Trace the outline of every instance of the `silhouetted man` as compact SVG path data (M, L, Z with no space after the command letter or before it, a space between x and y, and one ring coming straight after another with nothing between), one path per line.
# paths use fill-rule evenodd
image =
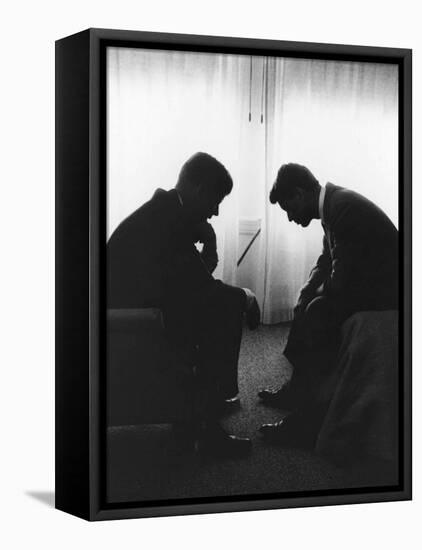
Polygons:
M320 219L324 231L323 250L305 285L301 290L294 312L294 318L284 354L293 366L293 375L290 383L277 390L263 390L258 394L265 403L272 404L288 409L298 409L297 413L278 423L262 425L261 432L268 437L282 441L301 430L311 439L315 436L324 411L313 407L314 393L334 364L339 345L340 327L349 316L358 311L398 309L398 231L384 212L373 203L356 192L328 183L323 187L306 167L296 164L286 164L281 167L270 194L270 203L277 203L286 213L289 220L305 227L314 219Z
M158 307L163 311L166 329L175 354L183 355L197 349L197 416L195 423L195 435L202 450L211 453L242 453L250 449L250 440L227 434L217 421L224 400L233 399L238 393L237 370L242 331L242 318L245 313L251 329L259 324L259 309L254 295L248 290L227 285L211 276L218 262L215 232L207 220L218 215L220 202L232 191L233 182L226 168L213 157L205 153L197 153L188 160L181 169L175 188L169 191L158 189L151 199L122 222L110 238L107 254L108 268L108 308L125 308ZM204 244L200 253L195 246L196 241Z

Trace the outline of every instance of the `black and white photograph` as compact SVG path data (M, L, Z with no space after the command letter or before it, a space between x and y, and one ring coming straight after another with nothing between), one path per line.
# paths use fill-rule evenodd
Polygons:
M23 0L3 6L1 111L2 159L1 244L2 364L1 547L7 549L132 549L349 550L417 548L420 540L422 431L420 316L422 161L421 151L422 41L417 3L356 0L237 1L143 0L50 2Z
M105 502L109 505L152 505L245 499L392 491L402 483L403 351L401 345L403 278L400 199L399 64L389 61L333 59L328 56L251 55L131 45L105 47L105 232L101 235L105 249L106 338L105 415Z

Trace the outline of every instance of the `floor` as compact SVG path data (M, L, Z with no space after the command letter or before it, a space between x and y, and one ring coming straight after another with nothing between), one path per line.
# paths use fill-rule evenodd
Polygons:
M347 471L308 451L269 444L260 437L258 429L262 423L280 419L283 412L260 404L256 394L260 388L271 386L276 387L291 375L282 353L288 333L288 326L282 325L262 326L252 332L245 329L242 344L239 366L240 404L229 408L223 421L229 432L251 437L254 441L251 455L242 459L201 459L189 448L184 447L169 425L110 427L108 434L108 459L107 498L110 503L170 499L232 496L309 491L383 485L389 482L392 473L376 467L377 477L363 465Z

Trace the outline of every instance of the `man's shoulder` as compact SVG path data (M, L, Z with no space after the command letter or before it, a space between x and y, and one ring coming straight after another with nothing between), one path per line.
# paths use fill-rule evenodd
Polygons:
M165 211L174 209L174 207L178 205L177 192L173 189L168 191L160 188L156 189L151 198L138 208L133 214L134 217L138 217L150 213L154 213L158 210Z
M329 216L333 216L338 213L346 210L352 213L354 212L358 215L363 210L370 210L373 208L377 208L375 204L359 193L350 189L336 185L328 182L326 185L327 209L327 213Z
M168 191L161 189L157 189L151 198L139 207L124 220L121 225L125 225L129 226L134 224L146 222L156 222L158 223L163 221L162 216L165 216L173 211L177 205L177 194L175 190Z
M126 217L117 227L113 233L110 240L111 242L123 239L129 239L136 235L138 240L144 237L153 238L155 228L159 227L163 228L170 217L174 207L175 199L173 191L166 191L162 189L157 189L151 198Z
M350 189L328 182L326 185L326 193L327 199L331 202L336 203L340 203L350 201L354 202L365 198L358 193Z
M364 233L373 230L374 226L393 229L394 227L391 221L381 208L369 199L357 192L349 189L331 184L327 184L327 205L326 214L327 224L332 228L353 227L353 231L357 233Z

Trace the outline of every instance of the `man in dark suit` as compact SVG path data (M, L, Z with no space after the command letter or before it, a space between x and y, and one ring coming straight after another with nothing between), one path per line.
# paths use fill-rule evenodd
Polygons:
M185 356L195 349L197 353L198 410L193 429L199 446L207 452L235 454L250 450L250 440L227 434L217 421L223 401L234 399L238 392L237 369L242 331L242 319L245 314L251 329L259 324L259 309L254 295L248 290L227 285L211 276L218 262L215 232L207 220L219 214L219 205L232 189L232 179L223 165L207 153L197 153L182 166L175 188L169 191L158 189L151 199L122 222L110 238L107 251L107 289L108 308L125 308L159 307L163 312L166 330L175 354ZM204 244L200 253L194 244L198 242Z
M272 404L288 409L298 409L297 414L275 424L268 424L261 427L262 433L268 437L281 440L307 425L309 437L313 437L324 412L312 408L313 396L318 385L322 383L334 364L339 345L340 327L349 316L358 311L398 309L398 232L386 214L372 202L356 192L328 183L323 187L306 167L293 163L281 166L270 194L270 203L278 203L290 220L306 228L313 219L320 219L324 231L323 250L305 285L301 290L294 312L294 318L284 354L294 368L291 382L278 390L263 390L258 394L265 403Z

